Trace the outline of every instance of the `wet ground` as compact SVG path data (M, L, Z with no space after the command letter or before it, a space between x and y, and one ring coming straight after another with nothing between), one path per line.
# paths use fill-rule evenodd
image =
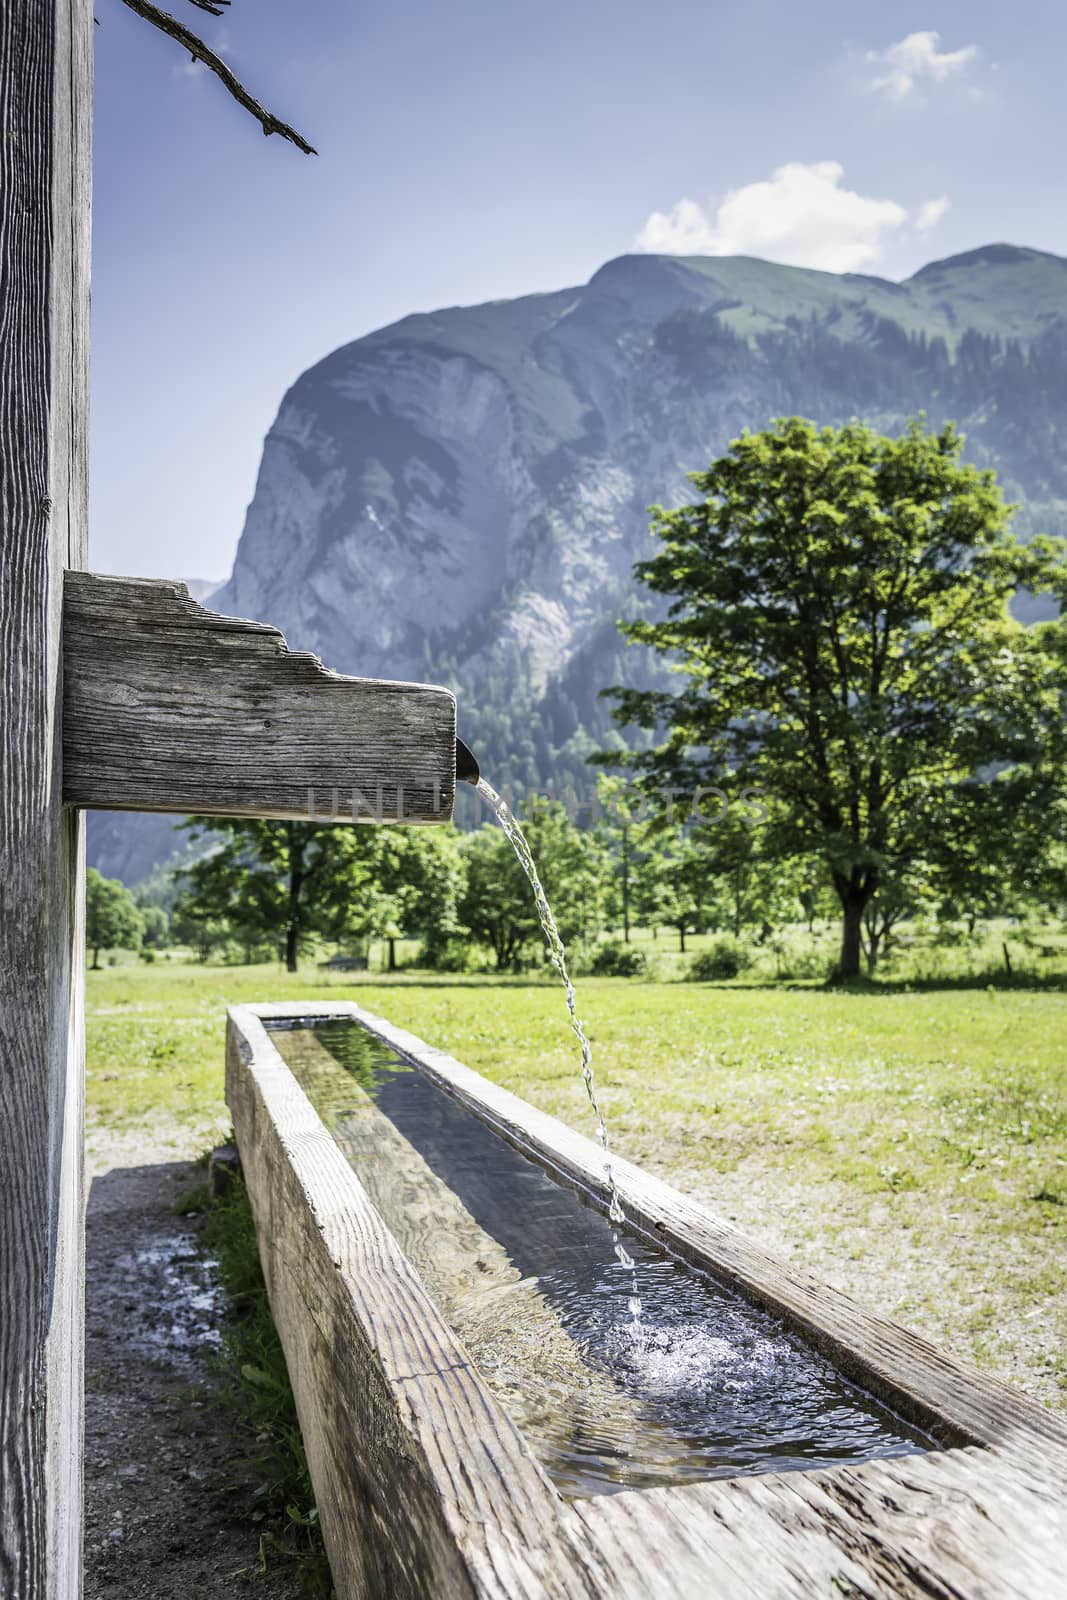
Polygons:
M299 1592L289 1571L261 1572L257 1510L249 1484L235 1465L235 1447L228 1416L219 1404L210 1359L219 1342L220 1303L211 1268L199 1249L196 1216L181 1216L174 1204L202 1178L202 1171L183 1161L152 1162L150 1156L138 1165L116 1165L91 1179L87 1216L85 1593L88 1600L213 1600L247 1591L268 1600L289 1600Z

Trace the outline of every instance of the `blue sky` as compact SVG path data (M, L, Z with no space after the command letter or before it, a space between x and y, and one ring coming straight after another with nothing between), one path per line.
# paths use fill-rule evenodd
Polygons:
M978 0L937 6L755 0L730 8L681 0L541 0L534 6L482 0L236 1L219 23L180 0L169 7L217 46L254 93L319 147L314 158L262 133L212 78L116 0L97 0L92 393L92 565L105 572L221 578L228 574L266 433L286 386L329 349L411 312L581 283L607 259L637 247L749 254L902 278L927 261L997 239L1067 254L1062 63L1067 52L1067 9L1048 0L1015 9Z

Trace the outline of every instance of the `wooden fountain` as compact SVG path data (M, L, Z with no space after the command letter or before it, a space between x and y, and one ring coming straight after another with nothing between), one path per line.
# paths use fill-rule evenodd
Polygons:
M360 816L434 824L450 817L456 772L455 705L446 690L338 678L258 624L213 616L175 585L85 575L92 10L89 0L25 0L0 7L0 281L5 286L0 378L0 1592L5 1600L76 1600L81 1591L83 1259L83 807L287 817L343 806L354 789ZM619 1495L567 1506L559 1500L445 1327L264 1033L260 1014L240 1012L230 1022L230 1090L251 1180L264 1262L293 1377L341 1595L430 1599L640 1596L701 1600L706 1596L1017 1597L1040 1600L1067 1595L1067 1431L1062 1422L807 1278L779 1267L736 1233L636 1169L619 1166L624 1202L633 1219L783 1314L879 1392L937 1428L945 1448L901 1461ZM596 1148L405 1035L396 1040L501 1132L565 1177L597 1191Z
M231 1008L227 1044L227 1097L237 1132L271 1304L287 1358L334 1578L340 1600L742 1600L831 1600L1062 1600L1067 1594L1067 1423L765 1250L729 1224L629 1162L612 1162L626 1216L643 1234L796 1329L846 1376L929 1436L930 1450L892 1458L563 1500L445 1319L274 1043L266 1025L344 1015L363 1026L554 1178L608 1208L601 1146L483 1078L441 1050L351 1003Z

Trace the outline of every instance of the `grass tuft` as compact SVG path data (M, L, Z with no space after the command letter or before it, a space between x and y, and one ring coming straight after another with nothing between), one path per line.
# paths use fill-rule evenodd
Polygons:
M216 1259L228 1306L219 1361L223 1377L223 1398L233 1418L243 1475L252 1480L260 1532L260 1558L263 1569L279 1562L294 1566L302 1592L310 1600L331 1600L334 1591L284 1355L272 1318L258 1254L254 1224L245 1184L237 1175L225 1195L205 1205L204 1241Z

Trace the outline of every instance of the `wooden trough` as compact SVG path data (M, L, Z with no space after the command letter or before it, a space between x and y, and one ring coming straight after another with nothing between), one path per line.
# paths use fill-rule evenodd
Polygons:
M229 1013L226 1088L246 1176L272 1309L285 1350L337 1591L343 1600L366 1596L439 1600L634 1597L670 1600L834 1596L1052 1600L1067 1595L1067 1425L1004 1385L961 1366L920 1338L771 1256L715 1216L626 1161L614 1164L626 1215L641 1232L799 1330L845 1374L933 1439L931 1451L891 1459L563 1500L427 1291L279 1051L266 1024L325 1016L353 1018L558 1181L607 1204L600 1147L417 1038L347 1002L327 1005L234 1007Z

